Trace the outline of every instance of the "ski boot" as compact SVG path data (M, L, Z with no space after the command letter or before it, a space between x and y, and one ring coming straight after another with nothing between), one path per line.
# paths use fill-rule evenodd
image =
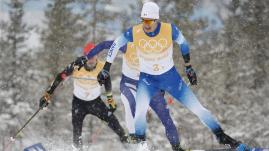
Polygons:
M123 143L123 146L126 150L131 151L135 151L137 148L137 144L138 144L137 140L135 136L135 134L129 134L127 137L127 139L126 143Z
M72 147L72 151L83 151L82 146L75 146L73 143Z
M253 148L248 147L246 144L241 144L243 143L239 144L239 145L236 149L236 151L251 151Z
M82 140L82 136L77 137L79 138L76 137L74 138L72 146L72 151L83 151L83 145Z
M181 148L180 144L176 144L172 145L172 147L173 151L185 151L185 150Z
M221 130L220 132L216 133L216 136L219 143L225 145L229 146L231 148L236 150L237 151L251 151L251 148L250 148L246 145L242 143L241 142L236 140L232 138L226 134Z
M142 141L138 143L138 146L137 151L150 151L146 141Z
M138 139L136 138L135 134L129 134L128 138L130 143L133 144L134 144L138 143Z
M134 138L131 138L134 140L132 140L133 142L132 143L136 144L136 151L150 151L150 150L147 144L145 135L140 135L142 136L137 135L136 136L135 134L130 136Z
M122 143L130 143L129 137L126 135L125 135L121 137L120 140Z
M235 149L240 145L240 142L232 138L223 132L223 130L221 130L215 134L219 143L230 147L230 148Z

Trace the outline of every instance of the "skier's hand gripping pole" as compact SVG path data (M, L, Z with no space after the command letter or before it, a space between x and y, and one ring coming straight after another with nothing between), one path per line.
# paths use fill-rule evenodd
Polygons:
M45 93L41 98L39 102L39 108L43 109L43 108L47 107L50 102L51 96L48 92L45 92Z
M113 113L117 108L117 105L114 99L113 98L112 93L111 95L107 95L107 100L109 111L109 112Z
M105 83L105 82L110 76L110 71L109 73L111 64L112 63L106 62L103 68L99 73L97 77L97 79L100 85L106 84Z
M189 80L190 84L193 85L197 85L197 77L195 72L191 65L187 65L189 66L186 66L185 71Z
M74 65L75 68L78 68L79 71L86 63L87 61L88 60L86 56L82 56L80 57L79 57L75 60Z

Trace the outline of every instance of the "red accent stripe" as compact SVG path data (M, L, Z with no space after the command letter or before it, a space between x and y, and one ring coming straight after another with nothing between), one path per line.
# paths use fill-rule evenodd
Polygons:
M64 81L66 79L67 75L65 73L61 73L61 77Z

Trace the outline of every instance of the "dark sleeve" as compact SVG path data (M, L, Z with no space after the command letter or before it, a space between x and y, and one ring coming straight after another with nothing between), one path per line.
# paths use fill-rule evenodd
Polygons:
M104 41L102 42L97 45L87 54L87 58L89 59L96 55L102 51L106 49L109 49L113 43L113 41Z
M61 72L57 74L54 80L48 88L47 91L47 93L52 94L53 94L53 93L60 83L64 80L65 80L66 77L71 75L73 73L74 67L74 62L71 63Z
M112 92L112 86L111 77L109 76L105 81L104 85L106 93L108 94Z
M189 54L182 55L185 63L189 63L190 61L190 54L188 53Z

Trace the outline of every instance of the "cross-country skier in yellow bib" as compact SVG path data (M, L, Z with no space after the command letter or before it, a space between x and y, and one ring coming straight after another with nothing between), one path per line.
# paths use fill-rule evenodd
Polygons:
M43 96L40 101L40 108L46 107L49 103L50 98L57 86L69 76L73 78L74 82L73 98L72 105L72 114L73 136L73 151L83 151L82 140L82 129L84 118L89 114L93 115L102 120L106 122L109 127L120 137L121 142L126 143L128 138L119 122L117 118L113 113L116 109L116 103L112 96L112 87L110 78L108 78L104 81L105 91L106 89L108 108L101 98L101 89L100 85L97 80L97 74L103 69L104 63L97 59L97 55L95 55L84 64L83 60L80 59L84 57L82 57L71 63L61 72L57 75L55 79L52 83L48 88ZM95 46L93 43L89 42L84 48L84 55L88 54Z

